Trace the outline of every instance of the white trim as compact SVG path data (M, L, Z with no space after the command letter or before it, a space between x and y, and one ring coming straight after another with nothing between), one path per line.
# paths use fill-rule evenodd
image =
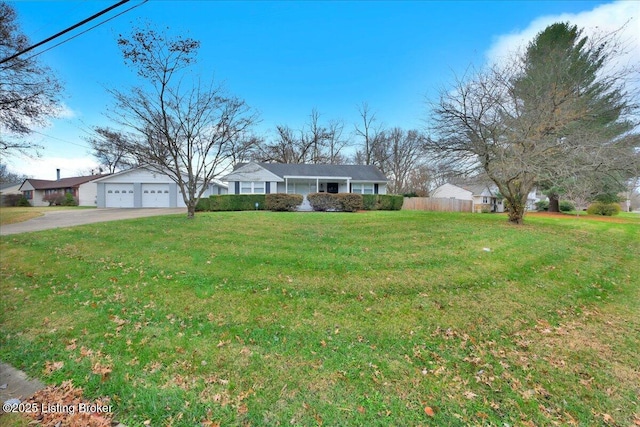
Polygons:
M352 180L352 177L327 176L314 176L308 175L310 176L288 175L284 175L285 180L289 178L294 179L298 179L311 180L315 179L318 180L322 179L323 180L348 180L346 181ZM376 181L371 181L374 182L378 182Z

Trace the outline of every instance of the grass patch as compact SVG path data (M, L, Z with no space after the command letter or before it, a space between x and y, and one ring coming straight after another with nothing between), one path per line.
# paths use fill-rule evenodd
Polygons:
M153 217L51 231L1 237L0 358L49 384L71 379L90 398L110 397L117 419L128 425L197 425L205 420L228 425L415 425L433 423L440 425L607 424L629 425L640 418L639 405L640 291L640 222L633 216L619 222L528 216L526 226L511 227L502 216L401 211L348 214L245 212L199 214L193 222L181 216Z

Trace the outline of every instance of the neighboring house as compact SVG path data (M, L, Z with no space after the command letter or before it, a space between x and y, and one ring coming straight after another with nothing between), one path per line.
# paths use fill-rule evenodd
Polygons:
M110 175L96 180L97 190L97 208L153 208L186 207L183 196L175 182L167 175L142 167L138 167ZM208 197L215 194L226 194L227 186L219 181L213 181L209 185L201 197Z
M58 180L50 180L28 179L23 182L19 189L32 206L49 206L49 202L44 200L45 196L56 193L70 193L75 197L78 202L79 206L96 206L96 186L94 182L96 179L106 176L101 174L66 178L60 178L60 174L58 169Z
M438 198L452 198L462 200L469 200L473 202L473 207L472 212L496 212L500 213L506 210L503 199L495 185L491 184L482 184L456 185L448 183L437 188L431 193L431 197ZM535 210L535 203L541 199L536 196L535 188L528 196L527 203L527 210Z
M23 194L20 190L20 186L22 185L22 182L18 182L16 183L7 183L0 185L0 206L5 206L5 200L7 196L20 196Z
M473 202L472 212L504 212L504 206L502 198L498 197L497 190L492 191L490 186L478 184L468 185L456 185L448 183L435 189L430 195L432 198L451 198L461 200L467 200Z
M238 165L232 172L220 179L229 183L229 194L259 194L284 193L305 195L318 192L337 193L386 194L387 179L377 167L372 165L347 165L301 164L263 163L252 162Z

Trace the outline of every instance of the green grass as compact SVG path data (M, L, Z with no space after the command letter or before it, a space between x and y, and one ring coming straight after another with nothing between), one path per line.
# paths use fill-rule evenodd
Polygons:
M244 212L199 214L193 222L181 216L154 217L3 237L1 241L0 358L51 384L71 378L90 398L110 397L117 420L134 427L150 419L152 425L194 426L206 420L228 425L490 425L605 424L630 425L639 419L640 273L640 216L624 216L614 223L578 218L529 217L523 227L510 226L502 215L454 214L400 211L349 214ZM46 372L46 362L64 361L62 369ZM434 409L434 417L425 414L425 406Z

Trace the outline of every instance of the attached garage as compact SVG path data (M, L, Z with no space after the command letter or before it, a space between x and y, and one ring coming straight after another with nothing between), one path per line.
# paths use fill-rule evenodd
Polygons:
M169 176L141 167L130 169L96 180L97 190L96 202L98 208L160 208L185 207L184 201L176 183ZM207 197L214 194L227 194L227 186L217 181L210 184L202 197Z
M133 184L105 184L105 207L110 208L130 208L134 207L134 189Z

